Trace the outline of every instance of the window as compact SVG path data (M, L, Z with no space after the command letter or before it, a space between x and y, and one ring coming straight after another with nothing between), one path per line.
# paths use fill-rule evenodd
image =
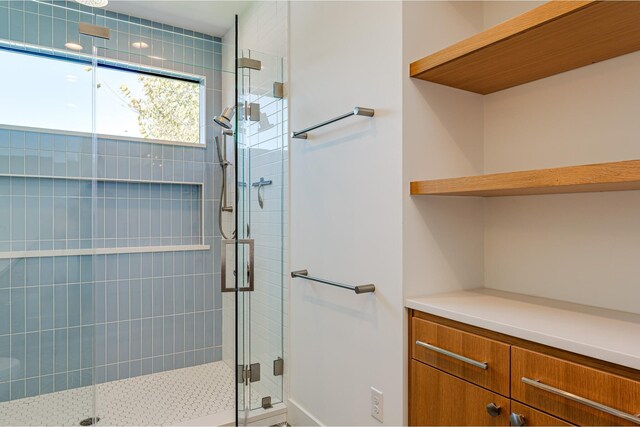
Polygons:
M197 144L203 142L204 136L202 121L203 81L169 77L99 64L95 74L96 80L95 129L98 134L103 135ZM92 100L93 68L90 64L44 56L21 53L0 49L0 124L59 130L91 133L93 128L93 105Z

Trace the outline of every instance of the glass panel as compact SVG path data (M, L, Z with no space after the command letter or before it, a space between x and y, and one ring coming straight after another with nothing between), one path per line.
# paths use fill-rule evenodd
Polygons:
M247 365L260 364L260 381L251 382L246 397L249 410L261 409L268 398L271 405L283 402L283 375L274 373L274 363L283 357L283 295L284 273L284 173L286 162L286 101L274 95L274 86L284 81L282 58L245 49L242 56L260 61L261 70L247 68L241 69L240 107L241 119L238 135L238 206L239 236L255 241L254 268L250 273L254 275L255 290L242 296L246 313L244 317L247 324L244 329L246 335ZM238 266L240 271L243 267L246 263Z
M97 349L97 370L101 376L96 389L96 412L110 425L169 425L194 421L209 425L233 423L235 416L235 363L223 361L223 310L220 280L221 234L217 223L221 174L215 136L221 134L212 119L221 112L221 43L211 37L176 28L162 29L156 24L145 25L126 19L117 21L118 28L128 28L128 36L113 32L113 38L98 48L96 93L106 90L120 109L115 113L97 97L96 129L113 126L121 114L127 115L129 135L112 138L99 135L96 142L97 184L95 242L108 253L96 256L97 269L105 273L95 283L101 299L96 301L97 310L104 314L97 323L101 348ZM186 74L198 83L198 126L191 126L196 120L183 120L161 112L175 110L174 86L169 92L164 84L183 86ZM147 99L155 103L150 111L143 111L132 102L142 93L152 94ZM160 141L141 139L150 120L154 120ZM124 82L121 73L107 85L102 85L114 70L147 79L147 86L136 77ZM203 137L204 144L184 143L198 136ZM190 96L195 97L193 82L186 82ZM137 82L142 85L137 92L130 85Z
M91 102L92 76L85 68L91 65L91 60L48 49L48 56L42 56L44 49L25 44L23 31L14 33L15 25L0 43L0 91L2 99L0 103L0 425L75 425L94 415L93 394L94 327L92 242L93 188L92 106ZM0 19L10 13L13 22L30 22L32 15L25 10L26 2L1 2Z

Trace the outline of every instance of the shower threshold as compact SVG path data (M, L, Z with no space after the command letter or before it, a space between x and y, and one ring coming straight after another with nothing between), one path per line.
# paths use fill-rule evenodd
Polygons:
M234 372L222 361L191 367L178 369L99 384L94 387L89 386L0 403L0 426L32 425L37 426L79 426L81 421L94 416L100 418L95 426L120 425L198 425L198 420L207 419L211 425L227 425L235 419L235 395ZM93 414L94 390L95 390L96 415Z

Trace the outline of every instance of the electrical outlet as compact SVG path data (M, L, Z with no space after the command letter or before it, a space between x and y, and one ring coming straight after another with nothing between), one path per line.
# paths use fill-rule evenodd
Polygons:
M384 415L383 400L383 393L375 388L371 387L371 416L381 422L383 422Z

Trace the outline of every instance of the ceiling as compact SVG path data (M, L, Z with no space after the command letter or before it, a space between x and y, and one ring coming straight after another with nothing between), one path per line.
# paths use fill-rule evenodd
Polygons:
M234 17L251 5L252 1L233 1L173 0L110 0L106 9L116 12L147 19L215 36L223 36L234 24Z

